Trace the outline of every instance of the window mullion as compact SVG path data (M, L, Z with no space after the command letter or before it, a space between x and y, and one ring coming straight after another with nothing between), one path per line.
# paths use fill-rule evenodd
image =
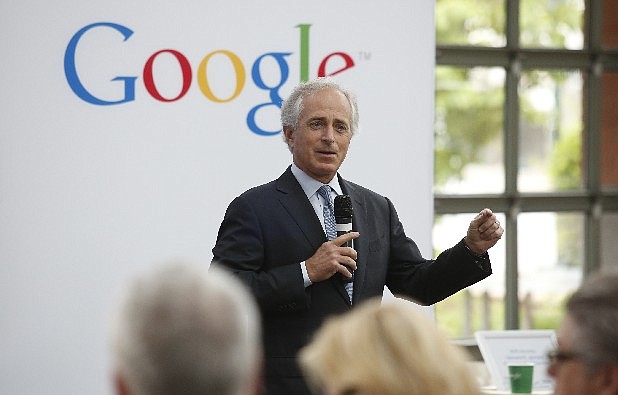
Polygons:
M517 244L517 217L519 213L517 198L518 193L517 182L517 176L519 149L519 109L518 86L521 73L521 64L519 52L519 0L506 0L506 24L507 44L510 54L510 64L506 71L504 125L505 194L511 204L506 212L505 237L504 236L506 254L505 261L505 329L519 329L518 275Z

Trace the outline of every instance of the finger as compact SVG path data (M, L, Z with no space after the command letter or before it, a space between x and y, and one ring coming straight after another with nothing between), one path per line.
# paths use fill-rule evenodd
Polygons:
M356 265L354 263L354 267L349 266L351 267L349 268L344 264L339 264L337 271L337 272L341 273L344 277L349 278L353 277L352 276L350 269L353 271L356 269Z
M470 225L471 228L479 228L481 224L482 224L486 221L493 216L493 212L489 209L485 208L478 213L472 221Z
M354 248L350 247L340 247L339 250L340 255L344 256L349 257L353 260L356 260L357 258L357 252Z
M353 270L353 271L356 270L357 266L356 262L354 259L347 257L346 258L346 259L339 263L343 266Z
M342 265L341 266L341 270L339 271L342 275L343 276L349 279L350 278L352 278L352 274L348 268L346 266Z
M358 238L361 234L357 232L348 232L332 240L333 243L339 246L341 246L354 239Z
M483 222L478 225L478 231L482 233L488 231L492 231L496 229L500 228L500 223L495 215L496 214L491 214L491 216L487 218L483 218Z
M501 238L504 233L504 229L501 227L499 227L493 234L493 238L497 240Z
M486 240L499 240L502 236L504 232L504 229L498 225L497 224L495 230L494 228L490 229L485 232L481 233L481 239Z
M484 239L488 239L493 233L499 229L500 229L500 224L496 221L487 221L487 222L480 226L479 229L479 234L480 232L482 238Z
M479 225L478 229L480 233L492 232L500 226L496 225L496 221L494 220L486 220L486 221Z

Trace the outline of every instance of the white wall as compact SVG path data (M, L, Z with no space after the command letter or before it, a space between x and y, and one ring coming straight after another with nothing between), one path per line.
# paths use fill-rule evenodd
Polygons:
M431 255L434 28L433 1L316 0L311 2L221 0L172 2L59 0L51 2L26 0L0 2L0 253L0 394L110 394L105 322L116 290L136 270L174 257L208 264L219 224L229 201L248 187L277 177L290 162L290 156L279 135L266 137L250 132L245 119L249 109L268 100L268 94L255 86L250 73L254 60L266 52L288 52L289 78L280 91L283 98L300 79L300 24L309 24L309 76L315 76L322 59L332 52L346 52L356 64L336 77L360 96L361 131L353 140L342 174L393 199L407 231L426 255ZM179 100L165 104L150 97L144 86L142 71L148 57L162 49L176 49L187 58L193 73L189 92ZM247 79L238 97L228 103L214 103L201 93L197 79L198 65L208 53L224 49L233 52L243 65ZM121 100L124 96L123 81L109 81L118 76L135 76L135 101L102 107L80 99L68 84L64 66L68 42L82 27L101 22L116 23L134 31L125 42L120 32L106 26L84 33L75 51L77 74L87 90L104 101ZM237 78L228 59L216 54L208 64L208 79L219 98L231 96ZM180 69L169 54L157 57L154 70L155 83L165 97L174 97L181 89ZM273 60L263 62L262 76L267 84L275 84L280 75ZM260 111L259 124L278 130L278 111Z

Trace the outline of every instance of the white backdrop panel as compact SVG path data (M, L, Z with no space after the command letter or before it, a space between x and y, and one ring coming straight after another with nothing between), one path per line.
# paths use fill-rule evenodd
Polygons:
M251 70L256 59L268 52L282 53L290 74L278 93L284 98L301 77L301 64L307 64L309 77L315 76L323 59L331 53L344 52L355 64L335 77L358 94L362 129L354 138L342 175L392 198L409 235L415 239L426 256L431 255L434 28L433 1L316 0L312 2L219 0L174 2L57 0L52 2L24 0L0 3L0 276L0 394L110 394L105 322L116 290L136 270L175 257L207 264L226 205L248 187L275 179L291 161L280 135L262 136L250 131L245 118L252 107L269 101L269 94L254 83ZM188 92L175 102L156 101L145 87L143 69L150 56L163 49L176 51L186 58L192 73ZM64 62L68 43L81 28L103 22L124 26L134 33L124 41L121 32L105 26L86 31L75 48L75 66L81 83L94 96L106 102L125 98L124 81L110 81L116 77L135 77L134 99L117 105L95 105L83 100L72 90L65 75ZM156 57L152 72L154 83L164 97L173 98L182 90L182 69L168 51ZM244 70L247 79L235 98L219 104L204 96L198 81L199 65L206 56L221 49L207 61L206 80L217 98L231 98L238 79L231 58ZM271 56L263 61L259 74L270 87L282 80L280 68ZM265 129L278 129L278 111L272 106L258 112L258 124ZM328 62L327 73L340 67L341 55ZM300 55L303 47L308 49L308 57Z

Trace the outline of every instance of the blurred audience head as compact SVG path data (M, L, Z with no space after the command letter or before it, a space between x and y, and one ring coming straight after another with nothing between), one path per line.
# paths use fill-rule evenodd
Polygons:
M558 349L551 353L548 372L555 380L555 395L618 395L618 271L614 269L597 272L591 275L567 301L565 316L558 332Z
M478 386L468 366L465 351L452 344L429 317L415 305L406 301L395 301L382 305L378 299L373 299L343 315L329 319L318 332L312 342L300 352L300 364L313 388L328 395L427 395L431 394L450 395L479 394Z
M170 263L147 271L136 277L128 285L113 315L111 332L115 392L119 395L201 395L206 394L235 395L257 393L260 386L261 353L259 316L253 300L241 283L230 274L219 270L179 263Z

